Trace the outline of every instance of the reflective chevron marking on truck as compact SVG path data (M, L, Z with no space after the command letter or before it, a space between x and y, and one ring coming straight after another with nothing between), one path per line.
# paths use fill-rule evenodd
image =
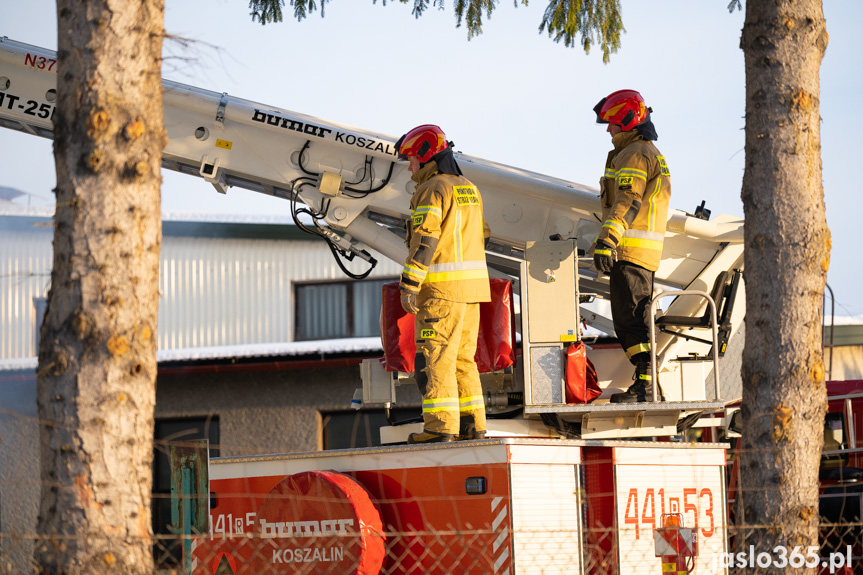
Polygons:
M493 544L492 552L495 558L494 567L494 573L508 575L510 572L508 561L510 554L508 525L504 522L508 514L508 507L504 504L499 510L492 523L492 530L495 531L503 524L501 531ZM491 507L492 515L497 511L503 499L502 497L496 497L492 500ZM505 563L505 568L501 570Z

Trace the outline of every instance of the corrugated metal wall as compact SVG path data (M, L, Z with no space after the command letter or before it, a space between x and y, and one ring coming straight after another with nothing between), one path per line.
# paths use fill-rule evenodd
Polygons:
M163 239L160 278L160 301L158 335L160 349L285 342L293 341L294 306L293 282L348 280L337 265L324 241L198 238L168 236ZM0 359L35 357L36 314L33 304L33 297L46 297L50 276L52 253L50 232L0 232ZM383 257L378 257L379 264L369 277L397 277L402 267ZM365 271L360 262L354 271Z
M347 279L335 263L324 241L292 241L186 238L166 238L163 245L160 282L159 343L161 349L281 342L293 341L294 311L292 283L324 280L343 281ZM379 258L380 263L370 277L397 276L401 268L385 258ZM326 309L326 302L321 302L322 310Z
M49 287L53 256L51 243L52 234L48 232L28 232L18 231L12 232L0 230L0 359L7 359L31 357L36 356L36 312L33 298L45 298Z

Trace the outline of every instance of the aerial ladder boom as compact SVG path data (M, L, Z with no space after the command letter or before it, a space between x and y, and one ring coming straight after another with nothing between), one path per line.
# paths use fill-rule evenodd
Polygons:
M395 137L363 130L220 93L164 80L164 123L168 138L162 161L163 168L205 179L221 194L233 186L285 199L298 225L328 242L339 259L366 261L362 274L340 262L344 271L353 278L364 278L376 262L374 251L401 264L407 255L403 232L414 187L406 165L396 163ZM493 233L486 252L493 274L512 279L517 287L524 274L525 251L536 242L571 241L578 262L576 279L578 319L606 333L614 333L608 306L587 304L592 299L608 299L608 279L598 275L585 256L600 228L600 204L597 189L501 164L457 152L455 156L466 177L476 184L484 198L484 216ZM729 216L717 216L710 222L679 210L670 210L662 263L656 274L657 289L710 292L719 273L742 268L743 221ZM0 39L0 126L46 138L52 138L57 69L55 52L4 38ZM705 344L664 333L655 334L660 381L671 381L680 370L677 358L706 353ZM674 412L674 419L694 410L713 409L740 398L738 393L715 390L694 403L685 401L685 391L670 394L678 401L663 407L613 408L632 411L632 425L642 425L644 409ZM602 385L626 389L632 371L620 349L593 350ZM592 406L524 406L529 418L548 411L582 423ZM677 297L667 306L666 315L695 317L706 312L707 304L698 298ZM727 336L735 336L743 318L742 297L726 320ZM522 312L530 302L522 301Z

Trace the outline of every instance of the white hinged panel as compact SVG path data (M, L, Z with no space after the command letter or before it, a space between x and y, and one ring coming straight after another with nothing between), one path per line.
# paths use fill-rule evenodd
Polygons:
M724 465L705 465L709 460L718 461L724 457L724 449L618 449L614 457L616 516L620 573L635 574L651 574L660 572L660 559L655 556L654 529L659 526L662 514L676 512L682 513L684 527L696 530L699 554L696 559L694 573L727 573L721 559L727 551L727 537Z
M525 252L527 264L527 277L523 279L527 289L527 301L530 311L528 315L529 327L528 332L531 343L546 343L575 340L579 323L577 300L577 271L574 241L558 241L556 242L528 242Z
M513 570L516 575L538 573L545 575L582 573L582 558L581 499L578 478L578 466L553 464L512 464L510 468L511 483Z

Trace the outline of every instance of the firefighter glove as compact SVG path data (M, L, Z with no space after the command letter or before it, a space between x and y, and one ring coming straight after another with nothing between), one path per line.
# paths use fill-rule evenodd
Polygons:
M405 312L415 315L419 310L417 304L417 294L406 290L401 290L401 304Z
M596 268L600 273L609 274L616 259L616 250L612 245L602 240L598 240L594 252L594 264Z

